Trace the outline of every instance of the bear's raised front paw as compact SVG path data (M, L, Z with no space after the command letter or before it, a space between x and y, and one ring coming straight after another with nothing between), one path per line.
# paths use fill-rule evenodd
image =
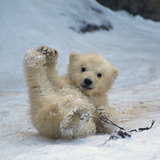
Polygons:
M41 66L46 63L46 59L44 55L40 53L33 49L28 49L25 54L24 60L24 64L29 67L34 68Z
M46 59L48 63L55 62L57 61L58 57L58 51L57 50L41 45L43 46L38 47L37 50L39 52L43 53L46 57Z

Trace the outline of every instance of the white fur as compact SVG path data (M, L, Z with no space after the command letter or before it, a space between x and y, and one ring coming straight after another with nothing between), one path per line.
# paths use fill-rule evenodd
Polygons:
M56 68L58 53L56 50L44 46L40 46L37 50L31 49L27 50L24 59L24 71L29 92L31 116L33 124L41 134L47 137L56 138L75 139L73 138L83 137L97 133L95 132L104 133L109 133L113 131L114 127L103 123L95 118L101 116L102 112L108 118L117 124L117 113L114 108L108 107L108 101L106 93L108 92L112 85L118 74L118 70L110 64L101 56L97 54L91 53L83 54L71 53L69 58L70 62L68 66L68 75L59 78ZM93 82L90 90L87 90L82 87L85 78L91 79ZM86 68L85 72L80 71L82 67ZM102 77L97 77L98 72L102 74Z

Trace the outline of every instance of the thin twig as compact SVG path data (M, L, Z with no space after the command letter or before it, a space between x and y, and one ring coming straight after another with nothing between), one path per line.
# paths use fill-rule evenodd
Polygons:
M99 117L92 117L91 115L92 118L97 119L104 122L112 125L115 126L121 130L125 130L126 131L123 127L120 127L120 126L116 124L112 121L106 117L103 116ZM138 129L133 129L127 132L142 132L142 131L151 129L155 122L155 120L152 120L151 125L150 127L140 128L137 130Z
M115 126L121 130L126 130L124 128L119 126L112 121L110 120L106 117L102 116L103 117L98 117L99 120L112 125Z
M89 116L92 118L96 119L100 121L103 121L104 122L112 125L115 126L121 130L126 130L124 128L119 126L112 121L106 117L102 116L101 117L97 117Z
M136 129L131 130L128 132L142 132L142 131L151 129L155 122L155 120L152 120L151 125L150 127L140 128L138 130Z

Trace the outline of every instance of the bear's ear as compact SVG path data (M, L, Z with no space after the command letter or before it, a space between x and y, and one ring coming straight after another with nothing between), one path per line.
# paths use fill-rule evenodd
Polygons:
M119 73L118 69L115 67L113 67L113 75L114 81L116 79Z
M79 54L75 52L71 52L73 53L70 53L69 58L69 62L72 63L73 61L77 61L78 59Z

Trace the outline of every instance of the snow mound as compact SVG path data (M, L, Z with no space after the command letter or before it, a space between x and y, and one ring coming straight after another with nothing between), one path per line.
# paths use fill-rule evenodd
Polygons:
M0 14L0 38L2 42L0 45L1 50L0 57L0 140L0 159L5 160L19 160L24 159L28 160L61 159L116 159L121 159L126 160L131 159L135 160L139 159L160 160L160 152L159 138L160 132L160 121L159 117L160 105L159 92L160 84L160 55L160 24L149 20L145 20L138 16L134 17L124 12L114 12L102 6L95 1L91 0L62 0L58 1L32 0L23 1L19 0L2 0ZM118 68L120 72L112 91L109 94L110 104L118 110L120 114L120 125L128 130L143 127L149 127L152 120L156 121L152 129L138 133L133 134L131 139L119 139L115 141L107 141L110 135L96 135L71 141L46 139L39 135L30 122L29 107L24 78L22 65L25 51L29 48L36 48L42 44L57 49L60 53L58 66L59 74L65 74L67 71L66 67L68 63L69 53L73 51L80 53L91 52L95 52L105 57L112 64Z
M160 91L156 88L160 88L160 78L149 83L141 85L131 88L127 90L112 91L110 94L110 101L111 105L115 107L119 110L120 114L120 125L126 129L137 129L141 127L149 127L153 118L156 121L152 129L145 131L132 134L132 138L113 140L108 141L110 135L96 135L84 138L71 141L65 140L55 140L44 138L36 132L30 121L30 117L28 113L29 109L29 105L27 102L28 99L26 93L16 92L0 92L1 99L0 100L1 106L0 117L1 121L0 126L1 129L0 134L1 141L0 142L0 159L9 160L9 159L18 160L24 159L29 160L33 160L37 159L41 160L46 159L67 159L71 160L78 159L107 159L121 159L125 160L130 159L136 160L137 158L143 160L150 159L157 160L160 158L159 151L160 119L159 121L160 99L159 100Z
M58 68L60 74L65 74L67 70L66 69L68 62L69 53L75 51L79 53L91 52L95 52L102 55L120 70L120 74L115 85L116 88L132 86L138 84L145 83L156 78L160 77L159 73L160 67L159 63L160 59L159 53L160 47L160 23L156 23L148 20L145 20L138 16L134 17L124 12L114 12L102 6L95 1L91 0L82 1L80 0L76 0L46 1L42 0L38 2L35 0L29 0L22 3L21 0L11 1L13 0L3 1L1 3L2 7L0 11L0 22L2 23L0 31L1 39L2 43L0 43L1 50L0 67L0 91L26 91L22 63L25 51L29 48L36 48L42 44L54 48L58 50L60 54ZM81 29L89 27L90 24L94 28L107 26L108 28L113 27L109 31L101 30L94 32L87 32L84 34L79 33Z

